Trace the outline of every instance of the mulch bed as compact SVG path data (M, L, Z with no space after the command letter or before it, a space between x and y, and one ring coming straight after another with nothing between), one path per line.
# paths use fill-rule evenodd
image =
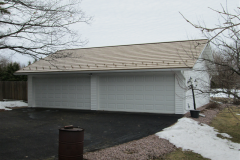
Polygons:
M221 110L228 106L227 104L219 104L212 102L209 103L201 107L197 108L197 110L200 110L200 114L206 115L204 116L206 117L199 116L199 118L193 118L190 116L190 112L188 112L183 116L189 118L190 118L194 120L199 122L200 123L210 124L210 123L216 116Z

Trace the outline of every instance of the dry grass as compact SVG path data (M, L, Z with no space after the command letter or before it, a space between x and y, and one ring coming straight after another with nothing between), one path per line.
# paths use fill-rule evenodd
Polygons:
M216 102L220 102L224 104L229 104L240 105L240 100L232 98L228 98L216 97L211 97L211 100Z
M214 120L209 124L220 131L218 132L225 133L226 133L233 137L230 140L237 143L240 143L240 126L239 122L240 116L236 114L240 114L240 107L238 106L230 106L221 111L214 119Z
M175 151L170 153L158 158L154 159L151 160L211 160L207 158L205 158L199 154L195 153L191 151L181 151L183 150L179 148Z

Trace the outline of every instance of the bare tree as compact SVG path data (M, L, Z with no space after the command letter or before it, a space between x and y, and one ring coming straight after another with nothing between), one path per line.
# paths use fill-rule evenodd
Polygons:
M6 67L8 63L12 62L7 58L3 56L0 55L0 68Z
M80 46L84 45L87 41L82 41L78 32L80 30L80 26L77 26L77 30L74 30L72 26L73 24L89 23L92 17L87 17L84 12L80 8L80 4L81 0L12 0L0 0L0 47L1 53L8 54L11 52L19 53L24 55L28 55L35 59L40 59L38 58L44 57L56 52L58 50L71 48L75 46Z
M219 22L215 27L208 27L204 24L195 24L190 21L182 15L185 20L195 28L200 30L209 41L209 42L213 47L216 52L214 55L214 59L208 58L203 58L202 61L205 61L207 65L206 70L212 75L214 83L215 83L220 87L217 89L212 89L207 92L215 94L220 93L225 93L231 95L238 101L240 100L239 94L235 90L239 89L240 67L240 62L239 64L240 56L239 58L240 52L240 32L239 28L240 24L240 8L238 7L232 12L228 11L227 7L222 6L222 10L215 10L210 8L213 12L217 13L220 17ZM197 58L199 57L194 57Z

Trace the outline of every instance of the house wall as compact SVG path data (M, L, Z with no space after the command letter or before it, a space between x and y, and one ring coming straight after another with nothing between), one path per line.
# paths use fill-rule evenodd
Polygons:
M209 45L208 44L198 60L197 61L193 68L193 70L189 71L184 71L184 75L186 82L186 105L185 111L186 113L189 109L193 109L194 108L193 101L192 90L188 89L187 88L187 82L191 76L194 82L196 78L196 81L197 79L198 85L194 91L195 95L195 98L196 108L200 107L208 103L209 103L210 97L209 93L201 93L208 91L210 87L210 80L211 78L208 73L206 67L206 61L203 60L203 58L212 58L211 49ZM190 108L188 107L189 105L190 107Z

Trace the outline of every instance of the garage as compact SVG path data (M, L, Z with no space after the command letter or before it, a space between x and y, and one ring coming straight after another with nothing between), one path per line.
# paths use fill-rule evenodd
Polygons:
M33 81L35 92L35 107L61 108L78 109L90 109L90 77L88 76L69 76L65 75L67 76L57 76L33 77Z
M143 74L133 75L117 75L99 76L99 110L116 111L142 112L159 113L175 113L175 96L174 75L165 73L166 74L150 75Z
M16 72L15 75L28 75L28 103L29 107L38 107L76 109L103 111L143 112L150 113L183 114L188 110L192 103L185 100L189 97L192 101L191 91L187 88L187 82L190 77L204 80L203 85L199 84L198 88L202 89L205 84L210 81L208 73L195 72L206 65L195 58L189 57L189 53L194 53L194 56L199 58L212 57L211 50L207 39L199 40L193 40L165 42L112 46L71 49L67 49L55 53L60 57L52 61L52 57L50 56L40 60ZM197 108L209 102L209 94L204 98L196 96ZM62 53L70 56L66 56L61 57Z

